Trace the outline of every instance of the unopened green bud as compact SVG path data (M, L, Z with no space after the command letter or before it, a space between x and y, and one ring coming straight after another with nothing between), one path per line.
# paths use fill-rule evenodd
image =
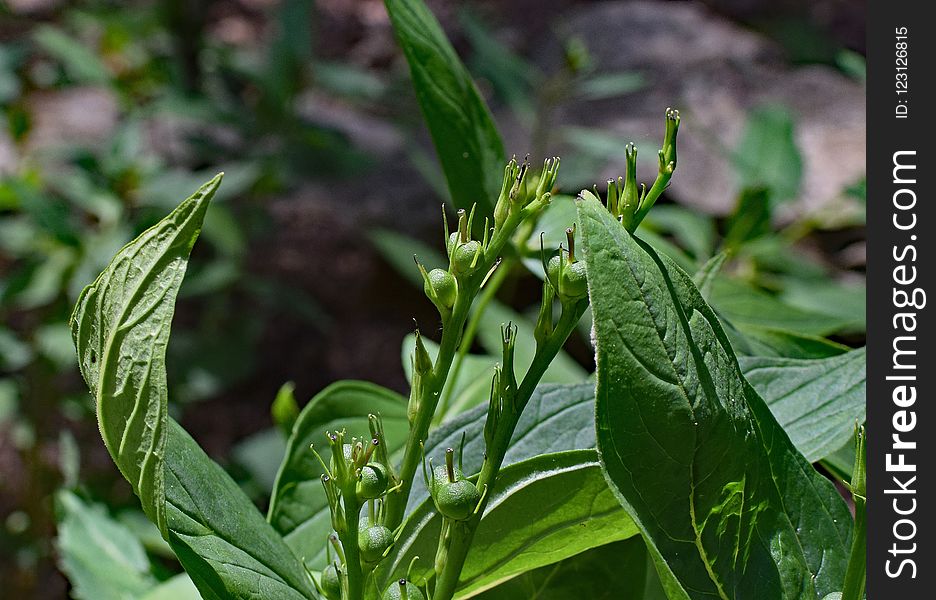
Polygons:
M391 584L384 593L382 600L426 600L420 589L414 584L406 579L402 579Z
M482 247L480 242L473 240L457 245L452 254L451 264L452 270L456 275L469 275L475 271L480 261Z
M454 276L446 270L437 268L428 272L427 277L424 282L424 291L429 298L441 308L451 309L455 303L457 295L457 284Z
M386 467L379 463L368 463L360 469L359 479L356 487L357 495L363 499L372 499L377 498L384 494L388 486L389 479Z
M382 559L385 552L392 546L394 541L392 531L388 528L382 525L375 525L371 526L360 528L358 539L361 556L364 561L368 563L374 563L378 562Z
M334 563L325 567L321 574L320 581L320 586L327 600L340 600L341 596L341 591L340 572Z

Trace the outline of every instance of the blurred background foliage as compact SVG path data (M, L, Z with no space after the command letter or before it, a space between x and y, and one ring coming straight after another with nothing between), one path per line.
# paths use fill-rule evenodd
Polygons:
M170 410L263 506L296 404L338 378L368 379L403 391L400 344L415 319L430 331L434 313L412 281L414 251L430 266L440 239L438 205L449 197L388 22L379 0L8 0L0 6L0 560L0 588L12 598L182 598L187 583L117 472L99 439L89 398L77 372L67 321L76 296L121 246L153 223L217 171L227 172L185 280L169 350ZM712 0L707 2L429 1L493 111L509 154L562 155L561 191L571 194L623 172L623 145L633 139L641 146L641 180L651 175L665 105L683 109L680 163L672 190L647 220L642 235L693 274L718 255L728 257L708 293L713 304L732 325L741 353L780 356L829 356L864 343L864 3L841 0L806 1ZM539 303L539 238L532 234L497 293L476 345L485 350L485 327L509 318L521 323ZM569 222L571 202L560 198L542 219L547 238ZM592 369L585 322L582 336L569 345L569 370ZM97 588L95 573L115 569L127 574L119 590ZM121 555L107 554L107 540L120 540Z

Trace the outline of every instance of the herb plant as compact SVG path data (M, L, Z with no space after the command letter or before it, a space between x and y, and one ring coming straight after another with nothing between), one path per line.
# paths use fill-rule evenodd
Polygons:
M811 465L842 444L816 451L816 429L784 428L745 373L777 381L794 378L801 385L775 395L786 400L855 359L849 352L826 359L836 365L740 361L733 348L744 335L724 324L704 297L725 258L717 257L694 277L636 233L674 175L680 113L667 109L656 177L649 187L638 186L635 145L624 147L627 167L623 177L609 181L605 192L582 190L557 248L540 239L541 305L530 332L508 321L499 327L500 361L484 380L487 401L469 411L453 390L465 373L474 372L469 351L508 263L514 265L555 202L560 160L551 157L537 170L526 161L503 161L500 138L469 76L429 12L418 0L386 0L457 209L451 228L443 210L445 267L430 269L415 260L426 296L438 310L442 338L436 346L417 328L410 341L410 397L371 384L346 380L323 390L296 416L266 518L167 412L165 355L176 296L220 174L118 253L107 269L81 295L70 322L82 372L95 399L102 437L115 462L204 598L449 600L455 597L528 597L542 566L573 563L620 570L611 596L588 580L575 580L568 594L591 597L745 598L822 598L842 591L852 600L863 595L863 518L853 534L853 518L834 485ZM542 383L590 307L596 370L594 382ZM839 394L835 428L862 418L856 401ZM801 400L785 418L790 424L808 418L811 406ZM863 460L856 461L856 506L863 507Z

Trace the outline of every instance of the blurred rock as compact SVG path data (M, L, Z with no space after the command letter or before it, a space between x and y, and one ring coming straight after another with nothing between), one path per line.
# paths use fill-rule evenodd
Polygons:
M53 91L32 93L26 100L32 121L26 149L31 152L44 150L68 144L89 145L100 144L109 140L117 126L119 115L118 101L114 94L106 88L94 87L72 87Z
M593 128L642 143L641 179L652 177L656 150L662 135L664 109L669 106L679 107L683 116L679 147L679 167L668 193L677 200L715 214L726 214L733 206L739 183L727 153L737 147L750 109L767 104L780 104L791 110L796 122L796 140L803 157L804 170L801 193L794 209L814 209L838 198L843 188L858 181L865 173L865 103L863 86L833 69L821 66L792 68L784 64L781 50L767 39L716 16L696 3L611 2L577 8L561 20L560 37L578 37L586 44L600 72L637 71L645 77L648 85L641 91L610 100L570 102L556 115L562 124ZM558 44L539 53L539 63L547 73L554 72L561 58ZM623 150L595 180L624 173Z
M44 13L49 12L63 4L63 0L6 0L4 3L11 13L21 15L29 15L39 13Z

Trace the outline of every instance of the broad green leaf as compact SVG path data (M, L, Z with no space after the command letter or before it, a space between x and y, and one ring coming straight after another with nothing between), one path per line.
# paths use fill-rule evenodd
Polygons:
M818 473L797 451L758 394L744 378L717 318L681 268L626 231L588 192L578 206L595 324L597 374L596 417L598 447L603 469L617 497L639 527L652 551L662 558L689 598L728 598L789 599L818 598L841 587L847 560L851 521L847 507L831 483Z
M331 385L315 396L300 412L287 443L287 449L276 478L267 519L311 570L321 570L326 564L326 541L332 529L327 501L320 478L323 473L322 467L310 449L312 443L328 459L326 431L346 429L351 435L359 437L369 436L367 415L379 413L383 418L389 453L393 453L405 443L408 430L406 415L406 399L394 392L371 383L354 381L341 381Z
M109 453L142 502L144 510L166 536L163 463L166 440L167 400L165 357L176 296L186 270L188 256L199 233L208 205L222 178L219 174L176 208L165 218L122 249L97 279L80 293L70 324L82 374L95 399L100 430Z
M219 175L158 223L122 249L94 283L81 292L71 323L80 369L96 400L100 430L110 454L141 500L144 511L153 520L206 600L264 597L301 600L315 597L313 585L299 562L278 535L221 467L214 463L176 422L167 416L165 354L176 295L184 275L187 259L198 233L210 199L220 181Z
M62 569L72 583L72 597L81 600L121 600L138 597L157 583L150 572L150 563L140 542L127 528L110 517L103 506L87 504L70 491L60 491L56 497L56 503L61 513L56 544Z
M635 536L637 529L615 499L604 480L594 450L573 450L565 452L545 454L504 467L501 471L462 571L458 597L463 597L513 575L562 560L591 548ZM392 553L376 570L376 585L381 591L391 582L405 575L413 556L420 556L413 569L414 579L425 577L431 571L442 521L430 500L426 499L407 517Z
M448 40L439 23L421 0L384 0L398 41L409 64L412 81L418 101L444 171L452 199L456 207L468 208L477 201L482 215L491 212L500 189L505 159L503 145L487 106L479 94L468 72Z
M862 348L833 357L821 359L801 359L758 357L739 357L739 363L745 377L767 402L773 414L807 460L815 462L832 454L853 436L856 421L864 422L865 414L866 350Z
M316 597L312 582L300 562L239 487L218 464L212 461L180 425L169 419L165 461L166 476L165 497L169 529L169 543L202 595L207 600L226 600L230 598L275 598L283 600L305 600Z
M656 579L655 571L647 556L646 548L640 536L594 548L556 563L525 572L494 587L471 597L481 600L566 600L576 598L586 598L590 600L647 600L653 598L666 599ZM655 589L648 589L655 585Z

